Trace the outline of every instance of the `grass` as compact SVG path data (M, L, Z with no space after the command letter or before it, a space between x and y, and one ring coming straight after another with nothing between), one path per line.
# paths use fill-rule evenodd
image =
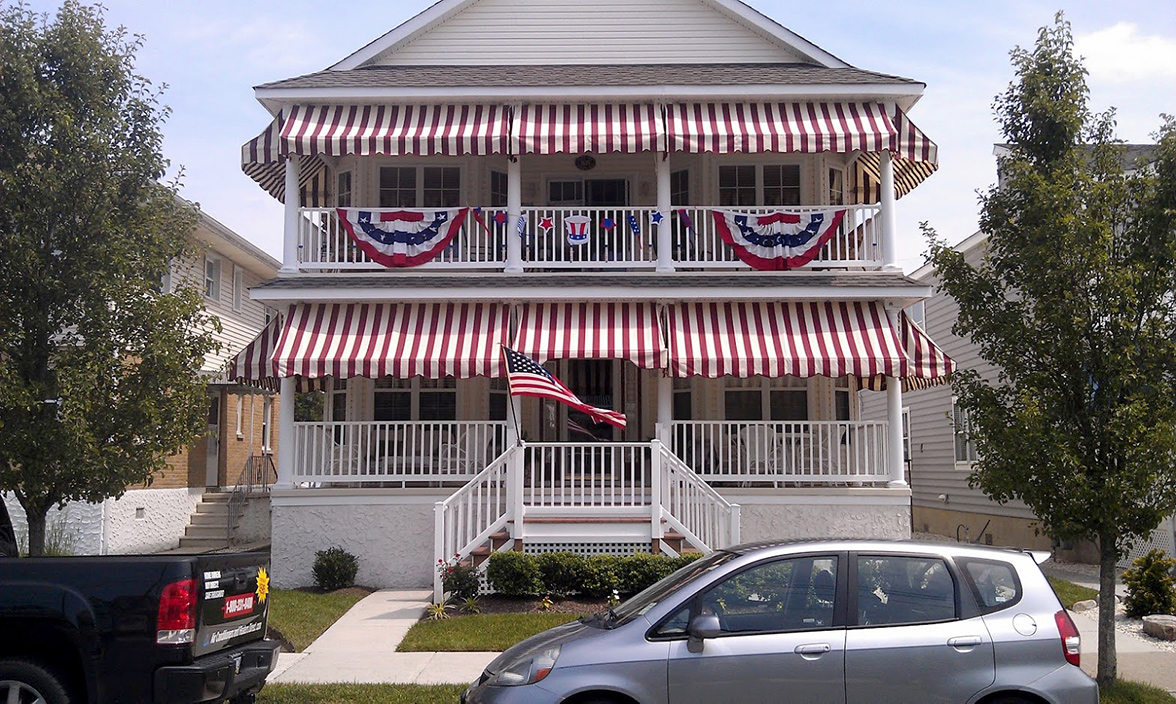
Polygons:
M297 652L301 652L357 602L363 598L364 594L348 593L319 593L297 590L283 590L275 589L270 592L269 626L279 632Z
M1100 690L1100 704L1176 704L1176 698L1161 689L1152 686L1134 682L1119 680L1114 685Z
M1064 608L1071 609L1074 603L1078 601L1093 599L1097 599L1098 595L1098 591L1085 587L1081 586L1065 580L1054 577L1048 577L1048 580L1056 593Z
M580 615L561 613L542 613L538 614L481 614L456 617L439 621L424 621L414 624L396 650L403 652L462 651L501 651L530 636L556 626L575 620Z
M257 698L257 704L453 704L458 701L461 693L467 685L401 685L343 684L308 685L284 684L268 684Z

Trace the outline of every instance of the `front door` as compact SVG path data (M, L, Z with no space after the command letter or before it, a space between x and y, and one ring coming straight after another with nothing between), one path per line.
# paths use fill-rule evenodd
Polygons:
M615 360L567 360L563 381L584 403L600 408L620 410L615 374L616 364ZM570 442L613 442L616 438L615 427L606 423L597 423L586 414L561 404L565 417L563 438Z

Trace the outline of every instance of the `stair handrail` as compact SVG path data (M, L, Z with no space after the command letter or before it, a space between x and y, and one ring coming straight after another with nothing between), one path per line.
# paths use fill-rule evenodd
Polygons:
M268 494L271 486L277 480L277 473L272 454L264 453L260 455L249 455L228 500L226 532L226 545L232 546L237 523L243 514L246 500L256 491Z
M689 543L702 552L707 553L716 548L730 546L740 542L740 504L730 502L699 475L667 446L659 441L655 440L660 449L662 479L660 503L662 516L666 519L668 525L678 531ZM687 490L700 500L691 506L687 500Z
M517 446L508 448L465 484L444 500L434 503L434 543L435 550L434 575L434 587L435 601L443 597L439 567L453 560L463 560L470 557L472 550L483 544L496 532L505 526L513 516L509 477ZM493 495L487 490L493 486ZM458 536L460 530L465 536Z

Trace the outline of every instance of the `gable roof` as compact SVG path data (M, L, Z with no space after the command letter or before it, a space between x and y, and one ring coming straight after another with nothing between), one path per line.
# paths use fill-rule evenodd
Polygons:
M780 49L783 56L794 57L822 66L846 68L848 64L771 19L739 0L694 0L730 20L737 22ZM381 57L391 54L439 27L448 20L483 0L439 0L435 4L333 65L327 70L342 71L370 65Z

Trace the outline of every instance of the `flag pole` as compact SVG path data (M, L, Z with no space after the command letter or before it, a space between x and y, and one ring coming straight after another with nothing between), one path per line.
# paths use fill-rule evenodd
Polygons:
M516 430L516 446L520 446L522 441L521 428L520 422L517 414L515 413L513 400L514 398L513 389L510 382L509 363L506 364L507 372L506 376L508 387L508 418L511 419ZM505 358L507 347L500 343L501 352Z

